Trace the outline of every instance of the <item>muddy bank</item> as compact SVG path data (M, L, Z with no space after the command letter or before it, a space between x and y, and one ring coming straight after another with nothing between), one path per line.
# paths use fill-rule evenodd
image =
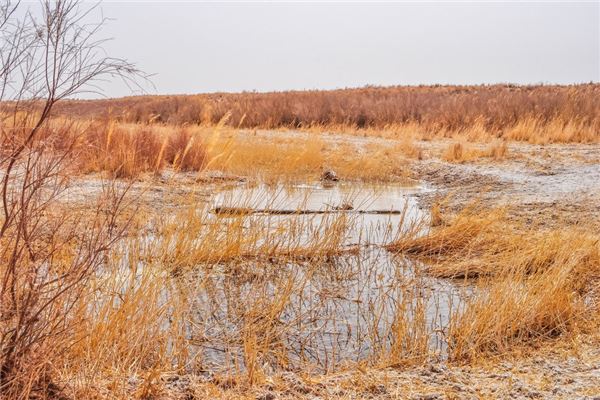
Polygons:
M530 222L534 220L544 226L552 226L582 224L600 230L600 147L595 145L561 146L544 147L519 144L510 144L510 156L506 159L495 162L479 161L468 163L449 163L436 158L413 163L413 176L435 187L439 191L420 195L420 199L424 207L448 197L450 208L456 210L464 205L477 199L489 205L511 205L510 212L514 218Z
M597 346L589 342L577 343L577 352L560 349L542 349L539 355L517 360L505 360L500 362L470 366L451 366L440 364L429 364L413 368L392 367L377 369L357 369L352 372L315 377L307 377L289 372L285 372L266 377L264 383L250 387L217 375L205 374L180 376L176 375L165 375L159 378L161 389L155 399L198 399L202 398L229 399L236 398L268 400L285 399L404 399L414 400L470 399L509 399L522 400L533 399L600 400L600 351ZM129 383L132 394L144 383L140 377L130 377Z

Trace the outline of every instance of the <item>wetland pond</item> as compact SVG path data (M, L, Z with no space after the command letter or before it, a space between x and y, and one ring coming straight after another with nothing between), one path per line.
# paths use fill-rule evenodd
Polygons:
M416 195L430 189L419 187L338 184L327 186L317 185L239 186L220 191L210 201L210 219L224 223L238 222L245 231L258 257L242 257L233 261L215 263L208 268L200 268L189 279L194 287L192 313L187 331L195 358L203 371L219 372L246 369L248 365L258 363L263 370L275 369L332 371L354 362L391 362L423 357L444 358L447 345L445 334L453 313L458 312L465 297L471 289L457 282L432 278L422 272L423 264L389 252L384 247L405 232L419 230L428 225L428 213L418 207ZM215 214L215 210L244 210L239 213ZM279 214L276 210L295 210L300 212Z

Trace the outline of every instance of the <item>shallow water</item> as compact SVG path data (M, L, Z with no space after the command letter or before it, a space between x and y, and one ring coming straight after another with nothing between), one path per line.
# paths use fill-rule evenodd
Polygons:
M329 218L333 214L345 213L352 220L354 228L349 231L346 240L347 246L359 243L363 245L388 243L396 235L422 222L427 222L428 214L418 206L415 195L432 189L420 186L413 186L362 184L335 184L329 185L315 184L313 185L241 186L218 193L211 202L212 206L246 208L262 210L295 210L332 211L332 214L320 214L301 216L306 220L310 220L312 226L317 225L325 218ZM261 218L270 218L275 226L278 221L285 221L300 216L257 214ZM334 209L351 205L352 211L338 211Z
M338 185L328 188L316 184L286 187L239 187L216 194L211 206L241 207L263 209L328 210L346 203L351 204L355 210L403 210L403 214L357 214L351 211L331 214L301 215L281 215L255 214L235 217L250 225L259 221L271 227L276 235L282 223L300 220L301 238L309 243L313 236L323 235L324 220L340 214L351 219L342 243L357 250L333 256L278 262L247 260L200 269L193 277L196 282L194 313L190 336L198 359L207 371L244 369L248 362L247 346L258 349L262 369L271 368L334 370L345 363L365 360L375 362L384 358L420 357L426 352L432 357L444 357L447 346L445 334L452 313L458 310L469 289L453 282L431 278L424 274L419 263L390 253L382 246L428 218L427 213L419 208L414 195L426 189L418 187Z
M268 335L272 335L273 345L263 355L266 363L270 363L273 367L304 368L308 365L317 370L333 370L348 361L375 360L397 347L408 356L422 356L412 354L416 349L435 358L444 358L446 349L444 333L451 313L457 311L467 290L451 283L428 278L414 270L419 267L400 258L392 258L379 251L362 255L339 257L335 261L309 267L301 264L282 265L277 276L254 278L246 281L233 279L226 273L216 274L204 281L208 290L198 292L195 325L205 327L201 333L196 331L192 338L201 337L200 352L204 367L210 370L227 369L226 365L242 365L245 361L242 353L244 336L256 333L258 343ZM288 284L291 288L286 305L279 310L276 306ZM272 318L269 325L252 327L249 320L259 319ZM254 270L264 270L264 266L253 265ZM415 344L419 341L424 342L420 347ZM273 309L277 310L275 315L270 315Z

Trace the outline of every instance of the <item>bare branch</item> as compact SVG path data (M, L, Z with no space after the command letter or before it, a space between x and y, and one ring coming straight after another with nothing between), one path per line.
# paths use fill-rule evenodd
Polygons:
M45 0L40 3L41 14L24 9L20 1L0 0L0 274L0 393L11 398L28 398L32 384L42 384L48 378L42 367L31 367L31 358L59 334L67 331L70 323L67 311L72 309L87 279L103 261L103 255L123 234L125 226L117 228L117 217L123 205L124 194L110 189L107 199L100 203L94 212L83 219L65 209L61 213L58 200L67 187L68 181L65 172L75 146L76 137L71 132L73 126L59 124L52 120L54 106L63 99L83 93L99 91L99 83L108 78L120 78L134 86L148 78L135 65L123 59L108 56L102 47L106 40L97 38L107 19L91 24L86 22L98 5L85 8L80 0ZM56 256L66 251L73 255L66 260Z

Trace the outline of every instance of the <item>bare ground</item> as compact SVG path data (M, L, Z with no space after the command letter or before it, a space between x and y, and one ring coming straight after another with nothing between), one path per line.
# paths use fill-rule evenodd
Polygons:
M445 162L435 158L423 160L414 164L415 177L432 185L438 189L435 193L424 194L422 200L426 205L449 193L455 207L478 198L490 204L506 204L510 206L512 215L530 222L534 221L549 226L564 224L584 224L596 229L600 228L600 145L568 145L536 146L520 144L511 144L507 160L498 161L480 160L476 162L459 164Z

